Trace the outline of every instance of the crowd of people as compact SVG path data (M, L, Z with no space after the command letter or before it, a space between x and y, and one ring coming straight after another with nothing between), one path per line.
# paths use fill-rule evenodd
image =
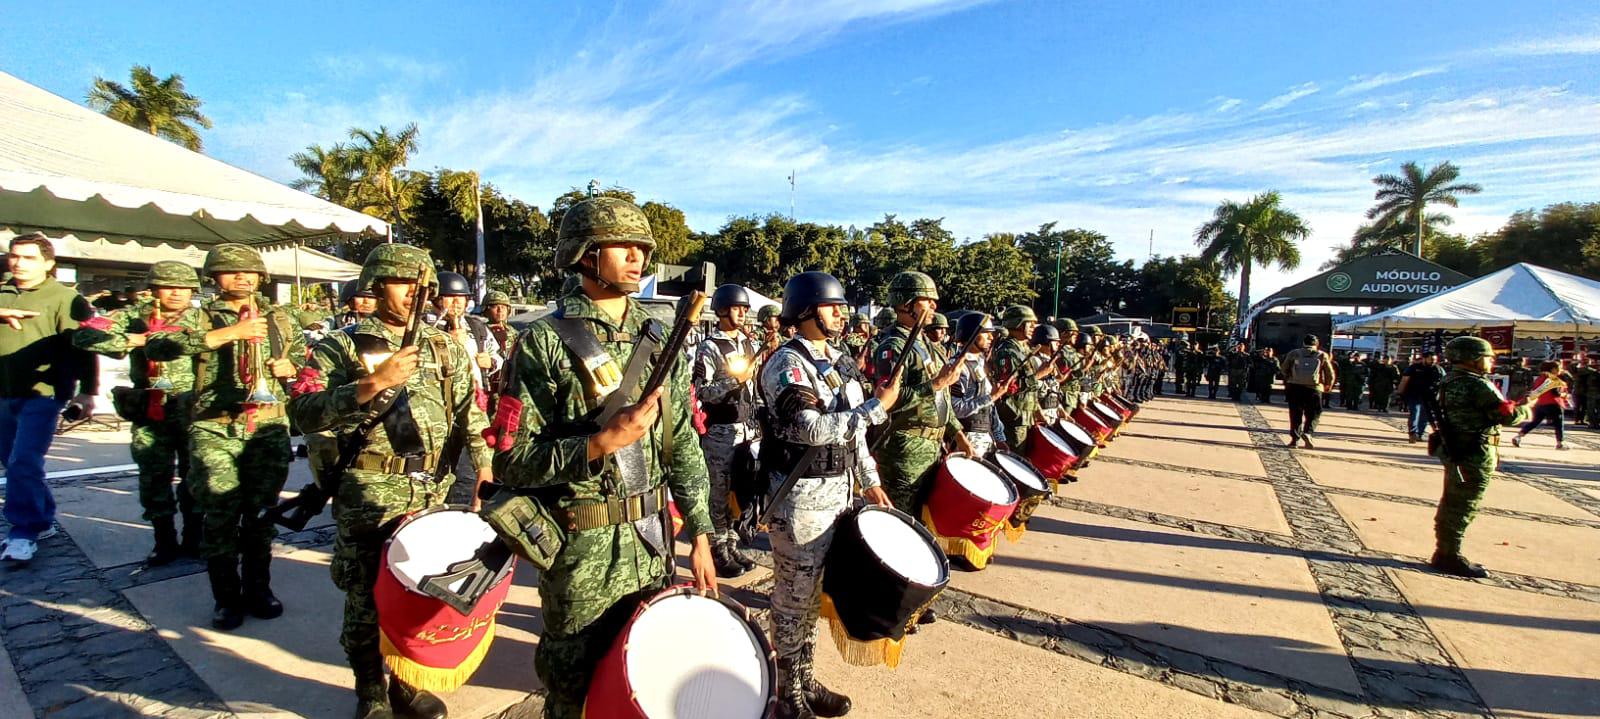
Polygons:
M316 482L295 508L315 515L330 498L336 530L331 575L346 596L340 640L355 677L356 717L446 716L439 697L386 672L375 589L385 544L405 518L448 503L455 481L471 482L471 509L492 497L526 497L530 527L560 538L539 576L544 623L534 667L547 690L546 716L580 717L595 667L636 608L674 580L674 514L688 543L692 582L701 593L755 568L745 549L765 531L773 556L772 625L779 717L842 716L851 700L819 683L812 669L825 559L842 516L859 503L893 508L923 523L933 467L950 454L982 458L1026 445L1030 437L1104 396L1135 406L1163 392L1168 371L1179 395L1217 397L1224 376L1231 400L1268 402L1280 378L1291 410L1291 442L1311 447L1318 415L1337 387L1346 408L1359 409L1364 389L1379 412L1397 395L1411 411L1414 442L1457 388L1428 354L1401 372L1386 358L1332 357L1312 338L1282 358L1240 344L1229 352L1137 334L1116 336L1014 305L997 312L939 307L939 290L928 275L910 270L891 278L885 310L873 319L854 311L838 279L818 271L789 278L779 304L754 309L746 288L723 284L709 299L715 326L693 328L681 346L634 296L655 244L643 212L623 199L594 197L575 204L563 217L554 262L571 276L551 314L519 330L509 325L510 299L491 291L471 315L472 287L460 274L439 271L423 248L391 243L374 249L332 313L276 304L259 292L271 279L259 253L244 245L222 244L209 251L200 273L179 262L157 262L139 287L94 305L52 278L53 251L44 235L20 235L9 247L10 278L0 293L0 453L6 459L6 562L26 565L55 526L42 463L66 402L93 412L96 355L128 359L131 386L112 390L113 410L129 422L143 516L153 527L152 567L189 555L204 560L214 603L211 626L224 631L286 611L271 587L271 545L286 510L280 499L299 435ZM1527 419L1525 407L1576 387L1592 403L1594 370L1584 365L1572 377L1546 366L1523 403L1492 409L1495 426ZM1458 443L1446 470L1486 483L1485 458ZM1435 566L1466 572L1457 535L1441 538ZM1464 491L1450 526L1477 506ZM932 609L920 607L912 624L935 621ZM1485 361L1476 344L1458 363ZM1455 430L1482 423L1457 416ZM1463 396L1482 405L1482 386Z

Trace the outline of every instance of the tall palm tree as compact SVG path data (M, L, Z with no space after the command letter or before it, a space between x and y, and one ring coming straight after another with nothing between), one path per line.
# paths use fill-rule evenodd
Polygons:
M89 106L115 120L171 141L196 152L202 150L202 142L194 124L210 130L212 121L198 110L203 102L185 90L182 75L172 74L163 79L157 78L148 66L136 65L131 69L131 88L97 76L86 99Z
M405 126L397 132L392 132L385 126L380 126L376 132L357 128L350 129L350 137L357 142L350 149L357 171L357 177L353 189L361 210L385 219L397 229L420 189L427 179L426 173L414 172L404 169L409 160L409 155L418 149L418 127L413 123Z
M1195 236L1197 246L1202 248L1202 259L1209 263L1218 263L1225 272L1239 271L1240 280L1239 304L1237 317L1242 321L1249 307L1249 285L1252 266L1275 264L1282 270L1294 269L1300 262L1300 251L1295 243L1311 234L1309 228L1298 214L1280 207L1281 196L1274 190L1256 196L1244 203L1224 200L1216 209L1213 218L1198 229Z
M1436 203L1458 207L1458 194L1477 194L1482 188L1477 184L1456 182L1460 173L1459 168L1447 161L1432 167L1424 174L1416 162L1407 162L1402 165L1402 175L1382 174L1372 179L1379 188L1374 197L1379 202L1366 213L1367 218L1376 220L1379 226L1397 224L1403 220L1409 225L1416 227L1416 236L1411 248L1412 255L1422 256L1427 204Z
M314 144L307 147L305 151L293 154L289 159L304 176L293 181L289 184L296 189L313 194L336 204L346 205L351 203L357 176L356 160L349 147L341 143L334 143L331 147L325 148Z

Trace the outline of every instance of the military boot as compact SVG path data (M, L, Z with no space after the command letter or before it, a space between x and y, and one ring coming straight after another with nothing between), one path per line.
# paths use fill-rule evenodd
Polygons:
M173 516L158 517L152 520L155 541L153 551L146 557L146 565L151 567L167 565L182 555Z
M801 689L807 704L814 714L819 717L843 717L851 710L851 701L848 696L834 692L823 685L813 676L815 644L806 647L797 668L801 675Z
M353 664L358 666L354 669L355 677L355 690L358 702L354 717L358 719L394 719L394 715L385 686L383 666L380 658L375 656L361 661L352 660Z
M216 629L230 631L241 626L244 620L241 604L241 587L236 558L231 555L208 558L207 571L215 604L211 624Z
M398 714L419 719L447 719L447 709L442 700L432 693L410 687L395 678L391 678L388 691L388 697L391 705Z
M731 543L719 540L713 544L712 551L713 564L717 575L722 578L729 579L741 576L748 571L733 555Z
M1488 576L1486 570L1481 566L1468 560L1458 552L1439 549L1434 554L1430 560L1429 565L1442 573L1468 578L1484 578Z
M754 570L758 563L751 557L743 552L739 546L739 540L737 534L729 533L726 543L729 550L730 557L747 571Z
M201 514L197 512L185 512L183 516L183 525L181 533L181 552L184 556L200 558L200 549L203 526L203 519Z
M274 595L270 587L270 572L271 550L270 544L264 547L251 548L244 553L242 560L242 599L244 608L254 617L260 619L273 619L282 615L284 611L283 605Z
M815 719L816 715L809 706L805 694L797 659L780 657L777 661L776 691L777 695L777 708L774 715L775 719Z

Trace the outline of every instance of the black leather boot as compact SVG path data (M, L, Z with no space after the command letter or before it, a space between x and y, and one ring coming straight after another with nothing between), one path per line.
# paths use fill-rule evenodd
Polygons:
M216 629L230 631L242 625L244 618L241 606L241 590L236 558L229 555L207 559L207 570L215 605L211 624Z
M777 707L774 715L775 719L815 719L816 715L807 702L802 684L802 678L797 670L795 659L780 657L777 661Z
M146 565L153 567L169 564L181 555L181 549L178 540L174 517L168 516L151 520L154 532L154 547L151 553L146 557Z
M843 717L851 710L851 701L849 697L832 691L815 679L813 671L813 654L816 648L812 645L806 649L800 667L802 692L807 704L814 714L819 717Z
M251 548L244 553L242 560L242 595L243 605L250 615L259 619L273 619L282 615L284 610L282 603L275 597L270 587L270 569L271 553L270 544L265 547Z
M1449 552L1442 550L1437 550L1430 560L1429 565L1442 573L1468 578L1484 578L1488 576L1487 572L1481 565L1471 562L1457 552Z
M443 701L430 692L415 689L406 685L397 679L391 678L388 691L388 695L391 706L399 715L424 719L447 719L447 709Z
M731 543L724 541L715 542L712 548L713 564L718 576L725 579L737 578L749 570L733 556Z
M394 719L394 715L385 686L384 673L382 661L375 650L372 657L365 657L360 660L352 659L355 677L355 692L357 696L358 704L354 715L355 719Z

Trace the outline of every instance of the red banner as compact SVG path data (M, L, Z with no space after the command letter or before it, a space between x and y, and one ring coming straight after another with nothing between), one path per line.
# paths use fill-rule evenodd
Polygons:
M1514 335L1514 326L1496 326L1494 327L1483 327L1479 329L1479 336L1490 344L1496 353L1508 353L1512 350Z

